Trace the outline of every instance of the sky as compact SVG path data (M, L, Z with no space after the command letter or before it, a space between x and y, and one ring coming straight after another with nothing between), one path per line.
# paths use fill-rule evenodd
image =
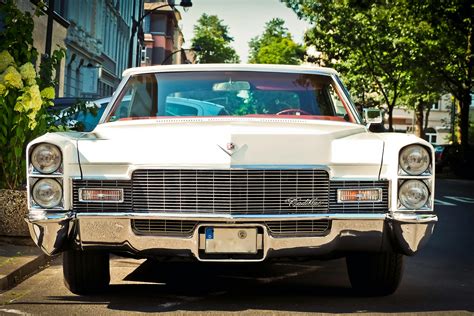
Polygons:
M192 0L193 6L185 11L181 8L177 7L183 17L180 23L184 36L185 41L184 48L190 48L193 35L193 26L202 14L217 15L229 29L229 34L235 39L230 45L237 51L242 63L247 62L248 54L248 43L250 39L263 33L265 23L271 19L278 17L285 20L285 25L293 36L293 40L302 44L305 30L310 27L310 23L298 19L297 15L278 0Z

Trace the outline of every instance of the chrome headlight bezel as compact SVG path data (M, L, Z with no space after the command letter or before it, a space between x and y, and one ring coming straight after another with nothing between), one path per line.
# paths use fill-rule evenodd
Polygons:
M31 150L29 157L29 161L34 170L35 171L41 174L51 174L61 172L61 168L63 163L63 155L60 148L54 144L46 143L39 143L34 146ZM53 160L51 164L45 168L45 167L41 165L40 161L45 159L51 159ZM41 155L45 155L45 151L47 156L51 157L44 157L41 159L37 156Z
M39 178L34 183L31 188L31 197L32 203L38 205L36 206L45 209L54 209L59 208L63 206L63 195L64 197L63 187L58 179L52 178ZM51 195L56 195L49 203L41 200L41 199L38 195L39 186L46 183L50 185L54 191Z
M431 199L431 192L428 185L425 181L418 179L407 179L400 182L398 189L398 193L399 209L414 210L425 210L430 209ZM407 196L403 196L405 190L407 190L406 187L411 185L415 185L418 189L423 191L425 198L421 200L417 203L410 204ZM413 192L416 193L418 192Z
M413 176L428 175L432 175L432 155L431 151L425 146L418 144L411 144L402 148L399 153L399 159L398 163L399 167L399 174Z

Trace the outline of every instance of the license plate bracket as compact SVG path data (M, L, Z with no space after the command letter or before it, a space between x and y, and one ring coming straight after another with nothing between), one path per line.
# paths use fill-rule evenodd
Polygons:
M258 252L257 237L257 228L253 227L205 227L205 243L204 252L210 254L255 254Z

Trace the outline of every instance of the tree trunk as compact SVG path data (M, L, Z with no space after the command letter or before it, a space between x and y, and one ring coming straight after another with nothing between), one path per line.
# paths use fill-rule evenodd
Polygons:
M471 97L470 92L471 91L467 90L462 92L462 99L458 101L460 101L460 107L461 111L460 116L460 123L461 145L465 154L469 151L469 129L470 125L469 118L469 112L471 101Z
M426 130L429 126L428 127L429 121L429 117L431 109L431 106L428 106L426 112L424 119L424 125L423 130Z
M388 130L389 132L393 132L394 131L393 128L393 110L394 106L392 105L393 106L388 105L388 120L389 126Z
M419 99L415 107L415 116L416 120L415 129L415 134L417 137L424 138L423 121L423 104L424 104L422 99Z

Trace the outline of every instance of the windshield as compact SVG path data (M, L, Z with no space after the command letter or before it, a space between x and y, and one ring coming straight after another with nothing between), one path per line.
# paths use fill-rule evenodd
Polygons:
M354 118L341 97L339 90L330 76L324 75L264 72L212 71L214 72L186 72L143 74L133 76L129 79L108 116L107 121L112 121L128 119L143 119L153 117L209 116L287 116L312 119L324 119L356 122Z

